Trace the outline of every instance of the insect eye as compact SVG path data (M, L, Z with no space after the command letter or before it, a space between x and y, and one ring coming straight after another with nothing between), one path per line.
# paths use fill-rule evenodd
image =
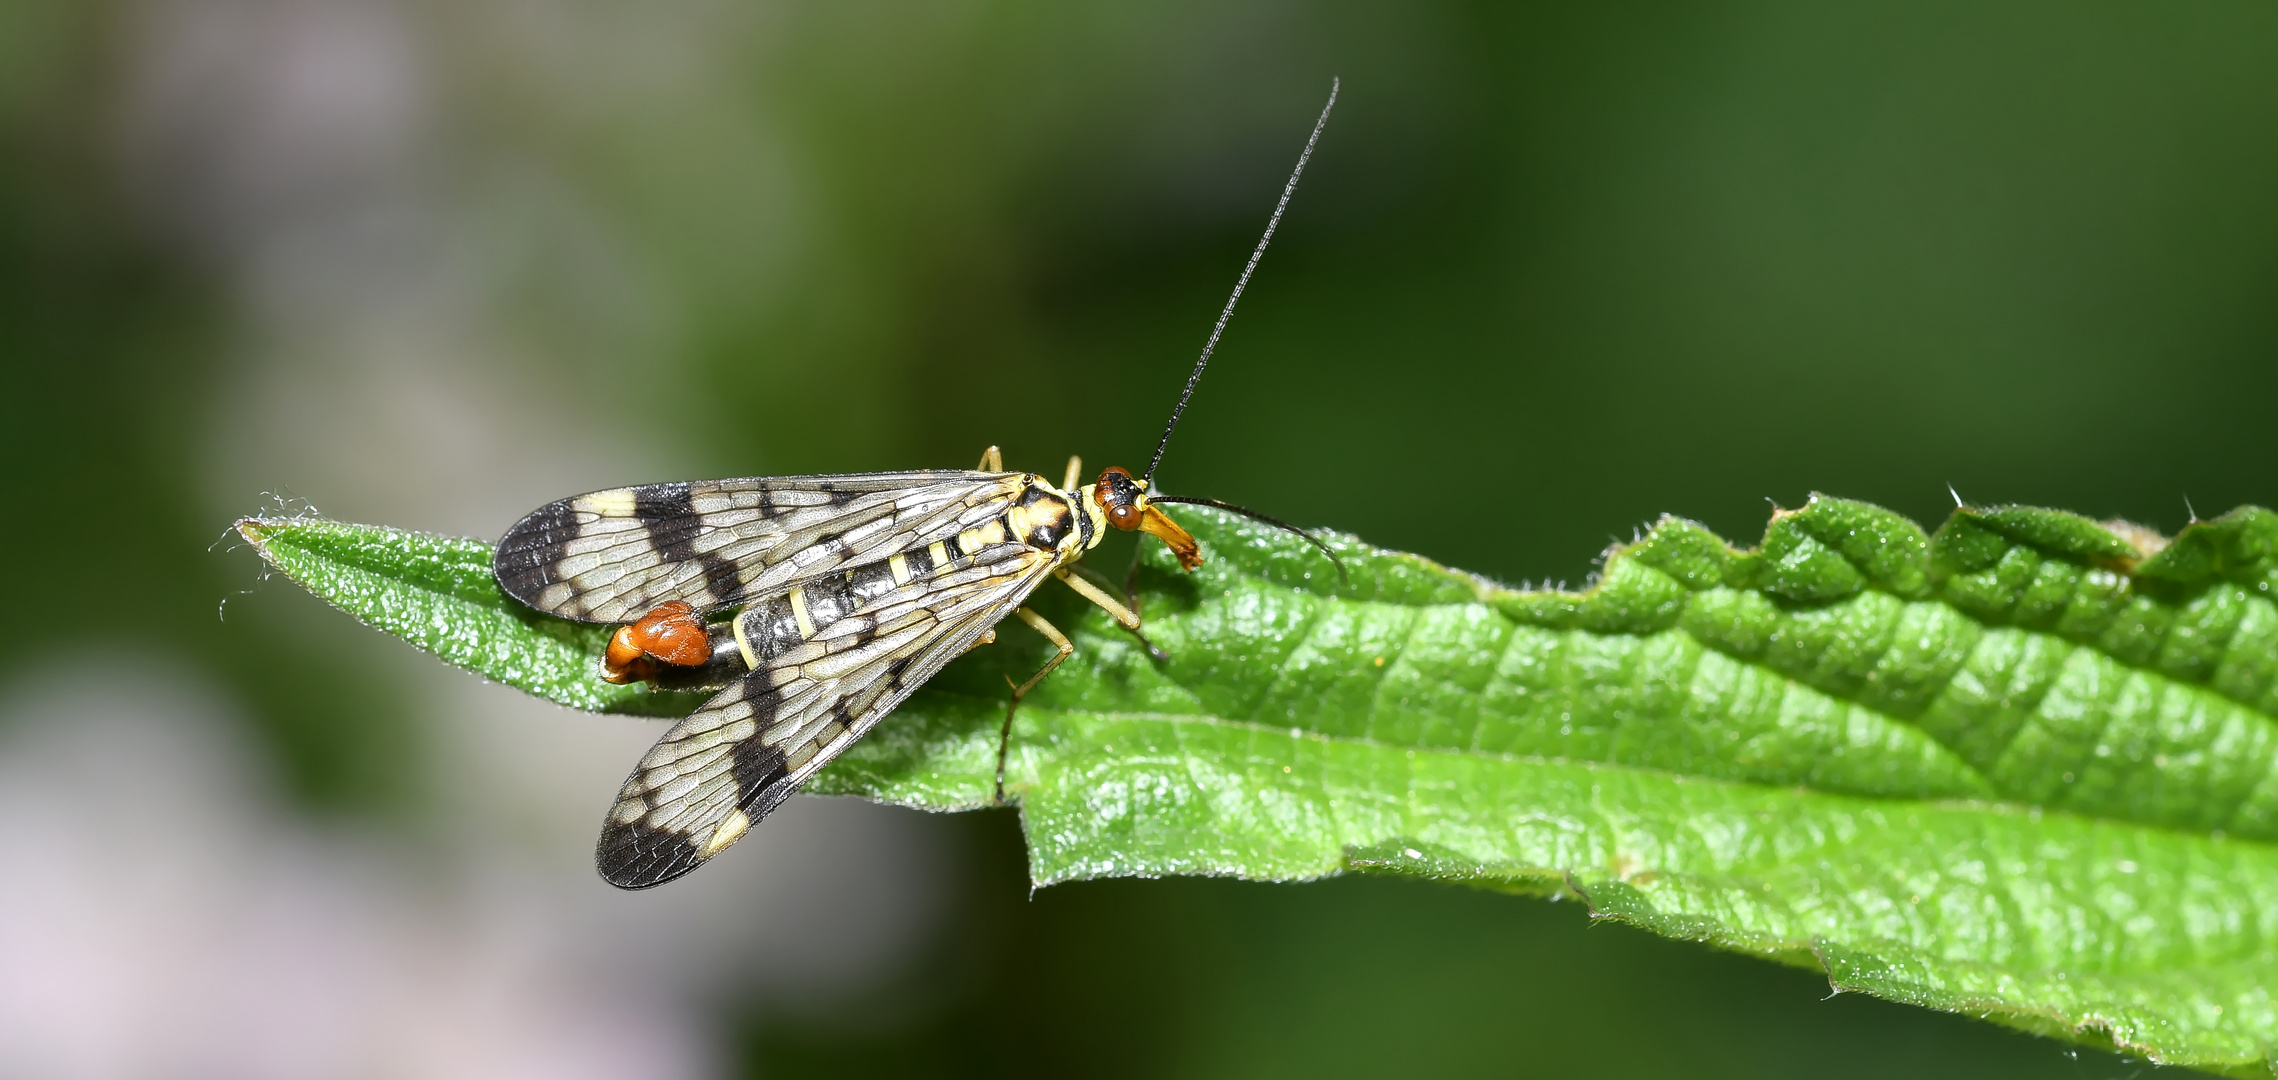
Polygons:
M1113 506L1108 513L1110 524L1119 529L1128 531L1136 528L1141 516L1140 512L1135 506L1126 503Z

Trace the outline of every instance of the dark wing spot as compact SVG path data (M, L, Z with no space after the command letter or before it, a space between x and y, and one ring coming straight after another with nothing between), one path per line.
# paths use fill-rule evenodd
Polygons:
M501 588L511 597L533 607L544 588L556 583L551 571L563 558L566 545L580 534L578 516L568 499L539 508L512 526L501 540L494 554L494 574Z
M683 483L642 486L635 488L635 518L641 522L655 547L669 558L684 560L694 555L690 546L700 530L700 522L691 504L689 486Z
M694 562L700 566L713 607L723 604L740 594L742 585L740 572L734 563L711 552L697 552L694 540L705 531L702 518L692 507L690 485L685 482L635 487L635 517L642 522L661 559L674 564Z
M779 747L763 745L754 737L738 744L734 751L733 770L739 791L743 793L739 805L755 825L793 792L785 782L788 775L785 755Z
M644 824L620 825L613 823L603 833L596 850L597 867L602 877L611 884L624 889L646 889L673 879L695 868L699 863L695 841L683 835L649 827Z
M623 889L644 889L670 881L700 866L699 851L716 822L699 825L700 835L689 835L656 829L640 822L624 826L612 820L605 825L596 849L596 865L603 879ZM754 826L794 792L784 751L752 737L740 741L733 747L731 768L738 792L737 804ZM747 681L758 724L764 731L780 699L772 690L760 691L766 677L759 673L757 685Z

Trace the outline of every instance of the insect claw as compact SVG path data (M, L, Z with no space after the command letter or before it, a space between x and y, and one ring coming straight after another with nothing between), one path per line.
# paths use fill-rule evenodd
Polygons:
M1145 650L1152 660L1158 663L1167 663L1171 656L1164 650L1155 645L1135 627L1126 627L1127 631Z

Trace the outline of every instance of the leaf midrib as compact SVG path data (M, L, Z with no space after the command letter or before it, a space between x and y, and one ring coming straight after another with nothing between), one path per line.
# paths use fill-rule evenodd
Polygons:
M2222 692L2208 682L2189 681L2157 668L2127 661L2076 637L2008 622L1993 622L1956 605L1939 593L1943 582L1933 581L1927 596L1913 597L1869 583L1860 588L1906 605L1925 602L1939 604L1984 630L2003 629L2061 644L2071 657L2084 650L2125 669L2195 695L2204 695L2242 709L2264 724L2278 724L2278 720L2249 702ZM1310 641L1326 616L1323 602L1393 609L1412 614L1399 656L1404 659L1424 612L1436 609L1478 611L1499 620L1507 632L1528 627L1560 633L1584 632L1516 620L1490 602L1496 598L1536 595L1498 586L1480 589L1481 602L1406 602L1391 600L1339 598L1283 584L1260 581L1260 586L1305 595L1315 601L1300 632L1289 635L1275 668ZM1867 711L1889 723L1920 731L1957 766L1995 792L2000 782L1956 749L1923 729L1911 719L1869 704L1855 693L1789 673L1758 658L1747 656L1686 630L1682 610L1669 626L1650 631L1594 630L1585 632L1597 637L1613 636L1641 640L1665 633L1678 633L1707 653L1712 652L1771 677L1805 685L1836 700ZM2211 834L2169 824L2008 799L1907 799L1861 792L1818 788L1799 783L1794 788L1828 796L1905 805L1965 805L2033 809L2083 820L2205 839ZM1434 745L1406 745L1346 735L1322 735L1325 739L1350 741L1354 745L1379 745L1398 749L1473 756L1481 760L1537 761L1617 769L1767 790L1791 786L1681 772L1626 763L1539 755L1509 755ZM2278 848L2278 841L2231 833L2237 813L2251 802L2256 788L2248 788L2225 811L2221 831L2233 841ZM1390 659L1384 667L1370 672L1378 687L1371 695L1371 726L1378 711L1385 709L1383 687L1400 663ZM1936 693L1924 695L1925 706L1949 693L1982 644L1982 636L1965 661L1943 675ZM1637 566L1682 588L1688 606L1702 593L1657 567ZM2042 701L2057 685L2054 680L2039 688L2031 701L2018 703L2025 714L2037 715ZM1494 666L1487 670L1498 671L1518 635L1506 632ZM1255 711L1272 699L1272 683L1245 704ZM2022 725L2010 734L2001 754L2007 755L2030 726ZM2223 644L2223 656L2228 657L2237 636L2235 628ZM1472 688L1434 676L1443 685L1467 693ZM1857 597L1817 605L1782 606L1783 610L1830 606ZM1878 643L1877 657L1887 655L1893 644L1887 639ZM1194 690L1173 676L1171 681L1192 698ZM1221 723L1236 724L1255 722L1221 717ZM1272 725L1256 724L1258 731L1284 730ZM1580 600L1589 593L1555 594ZM2111 716L2104 720L2108 732Z
M2172 826L2090 815L2067 809L1999 799L1935 798L1910 799L1813 788L1804 784L1769 784L1751 780L1720 778L1643 765L1536 754L1523 754L1431 746L1410 746L1364 736L1341 735L1204 713L1088 709L1029 705L1022 713L1110 722L1147 722L1223 729L1381 751L1508 764L1553 766L1668 779L1679 783L1709 785L1773 793L1782 792L1880 806L1989 811L2036 821L2049 817L2178 836L2200 841L2216 840L2235 845L2278 851L2278 843L2245 836L2216 837ZM934 695L984 706L1002 705L1002 699L952 691L939 691ZM1013 737L1017 754L1020 732L1017 725Z
M1879 797L1706 777L1658 768L1526 754L1491 753L1448 748L1415 748L1362 736L1332 735L1204 713L1059 708L1040 710L1054 721L1079 729L1088 724L1139 723L1177 730L1181 728L1229 730L1252 736L1358 749L1370 755L1459 760L1522 768L1540 767L1698 789L1711 798L1717 790L1748 792L1748 801L1780 801L1787 796L1895 823L1916 812L2001 819L2004 832L2070 822L2072 843L2093 843L2098 830L2120 830L2140 838L2132 843L2161 848L2163 835L2196 844L2209 843L2210 837L2156 825L2111 821L2065 811L1992 800ZM2205 954L2195 945L2187 957L2143 957L2115 967L2079 971L2115 988L2177 977L2184 972L2255 970L2257 944L2244 943ZM1772 880L1754 872L1682 864L1654 870L1684 890L1773 887ZM1504 864L1466 879L1497 880L1535 868L1559 873L1587 898L1600 886L1619 884L1654 892L1647 879L1579 874L1572 868L1543 863L1540 868ZM1828 940L1824 934L1763 934L1760 929L1726 925L1717 937L1728 945L1750 949L1817 948ZM1854 950L1881 941L1944 962L1955 960L1920 940L1876 934L1843 941ZM2066 969L2063 965L2024 959L2042 956L2041 948L2025 947L2017 958L1993 967L2040 978ZM2233 838L2221 842L2249 860L2266 860L2276 844ZM1430 866L1362 865L1351 861L1360 850L1348 843L1344 851L1344 869L1428 873ZM1429 827L1431 799L1404 788L1396 801L1427 814L1415 824ZM1987 852L1989 870L1998 877L2011 874L2010 864L2029 853ZM1300 772L1292 782L1333 808L1340 798ZM1064 756L1047 749L1041 757L1072 763L1093 756L1080 750ZM2010 907L2005 888L1995 883L1987 896ZM985 706L996 703L981 695L957 694L961 700ZM1465 850L1454 850L1462 862L1477 857ZM1173 755L1158 762L1176 767L1181 759ZM1179 872L1208 873L1209 867L1188 867ZM1810 919L1810 913L1796 912L1788 917ZM2009 920L2024 921L2013 909Z

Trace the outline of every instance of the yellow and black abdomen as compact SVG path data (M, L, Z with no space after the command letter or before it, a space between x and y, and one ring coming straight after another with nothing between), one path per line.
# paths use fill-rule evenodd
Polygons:
M785 593L755 601L733 619L734 636L747 668L758 668L811 641L824 638L854 638L853 645L892 628L879 625L879 617L893 619L902 612L926 606L925 598L954 588L966 579L988 580L1010 569L998 564L1032 557L1027 546L1013 541L1004 517L945 539L914 546L891 557L804 584Z

